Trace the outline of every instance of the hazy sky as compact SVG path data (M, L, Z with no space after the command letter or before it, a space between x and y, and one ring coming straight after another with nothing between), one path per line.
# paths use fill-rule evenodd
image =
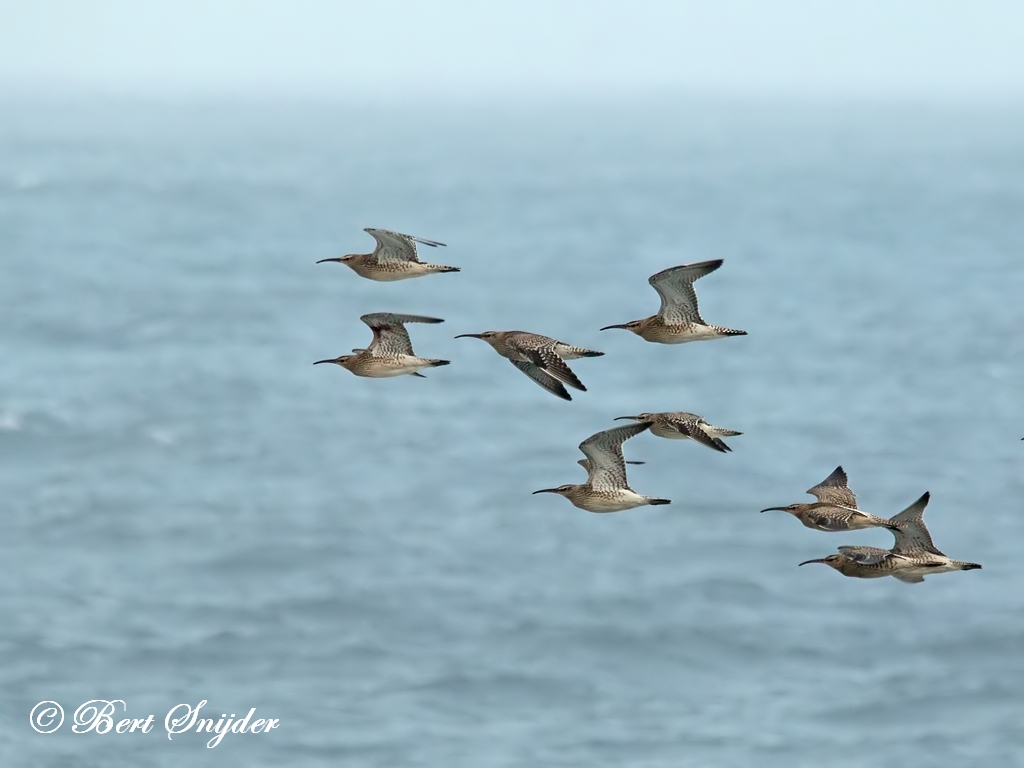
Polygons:
M702 2L571 0L384 0L349 2L319 0L0 0L0 90L22 92L81 89L161 95L198 94L415 97L533 92L548 94L670 89L706 94L917 97L931 99L1024 98L1024 0L709 0Z

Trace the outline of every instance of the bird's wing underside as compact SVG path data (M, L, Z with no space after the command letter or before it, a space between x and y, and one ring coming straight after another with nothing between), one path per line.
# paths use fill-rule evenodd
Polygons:
M383 357L398 355L414 355L410 338L404 324L409 322L432 323L439 323L444 321L438 318L390 313L370 313L359 318L372 329L374 338L368 348L371 355Z
M650 428L650 423L635 423L596 433L582 442L579 447L590 462L588 481L595 490L614 490L628 487L622 444L628 439Z
M443 246L443 243L424 239L391 231L366 227L365 231L373 236L377 243L376 247L373 253L374 259L379 263L418 262L417 243L433 247Z
M721 267L722 259L703 262L673 267L657 273L649 278L649 283L658 293L661 299L661 306L657 315L668 325L678 325L686 323L694 323L705 324L699 312L697 299L693 284L698 279Z
M572 398L561 382L532 362L516 360L510 360L511 363L535 382L551 393L565 400L571 400Z

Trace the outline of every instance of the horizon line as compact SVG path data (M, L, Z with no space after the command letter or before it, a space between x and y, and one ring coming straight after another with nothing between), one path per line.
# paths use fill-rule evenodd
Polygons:
M1011 111L1024 107L1024 90L935 91L850 89L714 88L678 85L589 87L553 86L540 89L514 85L485 88L438 88L429 90L406 86L387 89L204 87L112 87L93 84L59 83L14 84L0 82L0 103L46 106L79 106L88 102L119 106L197 106L214 104L240 107L282 104L316 107L351 107L498 106L513 108L517 105L542 106L552 103L603 106L669 99L677 104L759 105L892 106L932 108L997 107Z

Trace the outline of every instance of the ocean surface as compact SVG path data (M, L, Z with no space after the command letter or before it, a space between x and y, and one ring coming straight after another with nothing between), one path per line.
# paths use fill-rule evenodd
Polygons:
M548 768L1024 766L1024 108L741 103L639 100L633 104L355 107L300 105L2 104L0 124L0 765L38 768L257 766ZM933 576L923 584L847 579L823 565L796 566L845 544L891 545L885 530L825 535L763 508L795 502L841 463L864 510L891 516L929 489L927 520L939 549L985 569ZM538 489L583 480L577 444L624 414L683 409L740 432L729 455L644 434L625 444L633 488L674 502L610 515L592 515ZM659 302L646 277L668 266L717 257L725 265L697 284L703 317L750 335L671 347L599 327L652 315ZM429 314L447 322L410 327L417 353L453 361L421 378L370 380L311 362L365 346L371 333L357 318L371 310ZM571 364L588 388L569 403L548 395L481 342L456 333L524 328L607 353ZM384 285L318 259L372 249L367 225L445 241L422 255L464 271ZM201 715L279 719L269 734L229 734L212 750L206 734L166 735L163 718L174 706L207 700ZM75 708L89 700L123 700L114 719L154 716L151 733L72 733ZM36 733L29 712L44 699L61 703L67 719L55 734Z

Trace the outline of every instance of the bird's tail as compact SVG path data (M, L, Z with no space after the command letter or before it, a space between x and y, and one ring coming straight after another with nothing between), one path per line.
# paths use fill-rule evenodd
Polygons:
M447 360L439 359L429 359L429 363L431 367L437 367L442 366L449 365L451 361Z
M714 427L712 433L716 437L721 437L736 436L744 434L738 431Z
M964 562L955 560L953 564L959 566L959 570L967 570L982 569L982 565L974 563Z
M449 266L437 265L429 265L429 270L432 272L444 273L455 272L460 272L461 268Z
M737 336L748 335L748 332L742 330L732 329L721 327L716 327L716 331L723 336Z
M647 503L650 505L664 505L671 504L671 500L659 498L646 497Z

